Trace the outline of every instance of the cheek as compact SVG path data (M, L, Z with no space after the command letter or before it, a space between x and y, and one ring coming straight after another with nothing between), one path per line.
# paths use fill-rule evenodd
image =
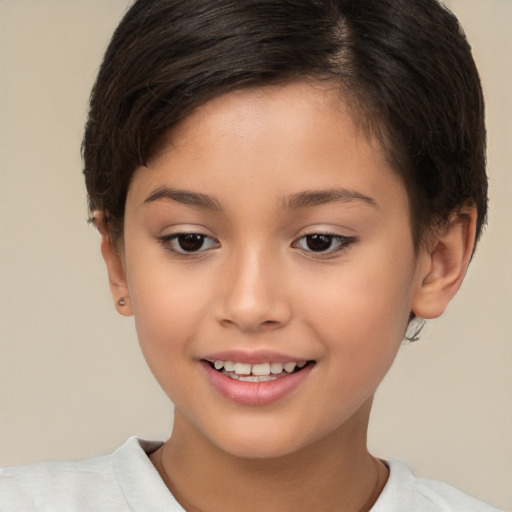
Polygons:
M359 345L364 339L366 344L372 340L376 342L386 344L402 337L406 327L411 305L411 276L406 272L402 275L388 267L380 269L361 263L357 268L353 266L345 272L310 285L305 284L303 294L307 298L304 302L304 310L310 312L306 315L325 332L327 337L331 339L339 336L352 340Z
M140 253L127 264L128 283L138 339L145 358L156 378L162 385L165 378L171 373L187 371L184 365L194 352L194 344L201 321L209 311L207 295L200 276L196 279L191 279L187 272L176 272L164 257L150 259ZM152 261L151 265L144 264L145 261Z
M358 260L323 279L316 279L314 283L304 283L303 296L308 298L303 304L304 316L309 323L309 328L317 333L319 339L327 346L330 359L341 367L349 383L360 385L367 379L369 387L374 386L385 374L391 365L401 344L407 327L411 304L414 274L414 256L404 258L397 244L397 250L383 251L361 251L358 255ZM407 255L413 254L408 250Z
M407 322L407 309L404 304L401 308L401 314L397 314L397 300L400 301L399 294L378 297L370 280L363 285L364 281L358 280L358 286L352 293L341 295L327 307L322 308L320 302L316 302L315 310L310 310L316 317L311 322L310 327L324 346L326 356L324 385L327 407L332 407L332 428L343 421L373 395L392 365L401 345Z

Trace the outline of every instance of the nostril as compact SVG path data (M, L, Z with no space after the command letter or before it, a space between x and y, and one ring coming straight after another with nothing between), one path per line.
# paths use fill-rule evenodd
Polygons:
M281 326L287 323L276 320L267 320L261 321L257 319L245 318L240 317L236 319L224 318L220 320L220 324L224 327L228 328L237 327L243 330L256 332L263 330L270 330L279 328Z

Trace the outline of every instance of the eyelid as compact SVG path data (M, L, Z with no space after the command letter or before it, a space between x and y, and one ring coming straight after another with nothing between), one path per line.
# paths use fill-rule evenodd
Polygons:
M157 238L158 241L164 248L175 256L182 258L198 258L203 257L209 253L213 249L220 247L219 241L214 237L198 231L190 230L180 230L180 231L163 235ZM180 250L172 245L173 242L177 240L181 236L185 236L188 235L195 235L203 237L203 244L207 239L214 245L209 247L199 249L195 251Z
M325 259L330 257L334 257L337 253L342 252L346 250L357 241L357 237L353 236L349 236L322 230L317 230L311 232L305 233L295 239L291 246L299 249L310 257L321 259ZM313 236L316 235L322 235L338 241L338 245L334 248L330 248L324 251L315 251L311 249L303 248L299 247L299 242L305 239L309 236Z
M217 241L217 238L210 229L201 224L189 223L177 223L173 224L169 224L161 228L153 234L158 241L167 241L175 238L179 236L190 234L199 235L210 238Z

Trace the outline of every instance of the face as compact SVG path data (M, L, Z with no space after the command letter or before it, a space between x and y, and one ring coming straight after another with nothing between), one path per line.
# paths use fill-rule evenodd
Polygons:
M421 275L412 241L406 191L377 146L358 130L337 92L306 83L233 92L213 100L193 113L169 135L169 144L146 166L135 171L126 202L123 263L130 301L142 350L154 375L176 406L176 419L227 453L254 458L289 454L329 436L355 431L363 436L372 395L392 363L404 334Z

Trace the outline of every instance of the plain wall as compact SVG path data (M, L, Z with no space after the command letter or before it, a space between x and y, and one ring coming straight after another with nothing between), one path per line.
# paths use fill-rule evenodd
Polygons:
M95 230L86 223L87 214L79 151L89 92L110 34L127 6L127 0L0 0L0 466L52 459L79 458L109 452L131 435L163 439L170 434L173 407L153 380L139 352L132 321L116 315L110 296ZM512 94L512 2L508 0L453 0L447 4L460 16L474 50L486 93L489 145L490 221L461 291L442 319L428 323L421 342L403 346L394 367L378 391L370 431L370 446L379 457L404 459L419 476L442 479L500 508L512 508L512 229Z

